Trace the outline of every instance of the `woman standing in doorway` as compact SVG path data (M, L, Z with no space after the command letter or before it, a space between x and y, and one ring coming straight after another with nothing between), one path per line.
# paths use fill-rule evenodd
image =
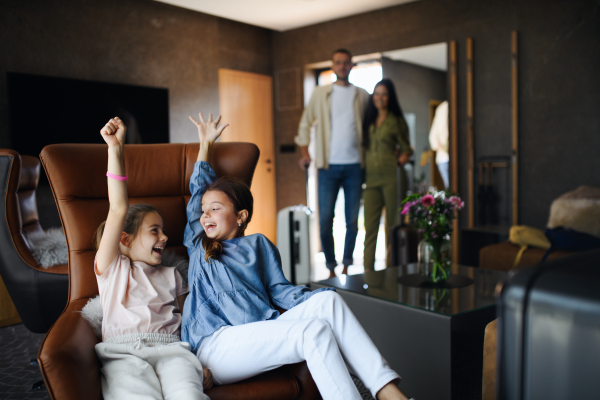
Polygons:
M413 152L409 143L408 129L401 110L392 81L388 79L384 79L377 83L368 103L363 124L363 146L365 150L366 172L366 187L363 193L364 199L364 217L366 233L364 247L364 264L365 270L374 270L376 244L382 210L386 208L386 240L387 246L386 265L390 267L389 230L396 225L397 212L400 205L397 191L396 164L403 165L408 162ZM401 198L406 197L406 175L402 167L401 172Z

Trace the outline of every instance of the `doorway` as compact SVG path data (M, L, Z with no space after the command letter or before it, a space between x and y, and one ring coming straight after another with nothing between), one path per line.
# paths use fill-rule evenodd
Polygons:
M360 59L353 68L349 76L350 83L365 90L371 95L376 83L382 79L382 65L379 59L374 59L367 56ZM333 226L333 231L336 260L341 260L343 256L346 227L344 212L344 192L340 189L335 206L335 214ZM315 217L311 229L312 249L317 249L313 257L313 267L311 271L311 280L316 281L325 279L329 276L329 272L325 266L325 257L320 248L318 222L318 217ZM359 230L353 255L354 264L348 267L348 274L356 274L364 272L363 261L365 230L364 226L363 207L361 203L359 214L358 225ZM309 78L313 91L316 86L328 85L335 82L336 76L326 63L320 63L312 66L307 66ZM309 207L318 212L317 201L318 196L317 189L317 170L313 163L310 164L308 182L308 199ZM383 225L380 225L380 231L378 235L375 266L377 270L385 268L385 235ZM311 131L311 139L309 147L309 152L314 160L314 138ZM306 104L312 94L312 89L310 93L305 92ZM336 269L336 273L340 274L341 264ZM355 62L357 57L352 58Z
M426 190L432 185L431 158L424 157L431 153L429 148L430 108L431 101L438 103L447 99L448 88L447 73L448 50L446 42L405 49L388 51L352 57L355 65L349 77L350 82L372 93L375 84L383 78L390 78L394 83L406 122L409 128L411 146L414 151L412 162L407 169L409 188L413 192ZM335 78L330 68L330 62L321 62L305 66L304 99L307 104L315 87L334 82ZM345 230L343 192L340 191L336 204L334 224L334 235L336 259L342 259ZM349 268L349 274L364 272L363 262L364 242L365 233L362 206L359 216L359 231L354 253L354 265ZM382 216L377 240L375 270L385 268L386 253L384 216ZM316 281L327 278L329 273L325 266L325 258L318 245L314 247L314 266L311 278ZM316 169L312 163L309 172L309 208L316 210ZM311 240L319 241L318 219L315 218L315 226L311 231ZM336 270L338 274L343 267L339 266Z

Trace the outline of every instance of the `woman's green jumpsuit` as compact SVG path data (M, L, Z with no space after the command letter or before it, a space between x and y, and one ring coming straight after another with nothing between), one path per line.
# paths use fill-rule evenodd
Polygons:
M365 270L374 270L376 244L382 210L386 208L386 265L390 266L391 255L389 240L389 230L397 225L397 213L400 206L400 200L398 200L396 170L398 155L408 152L413 154L409 142L408 128L403 118L389 113L383 124L377 128L374 122L369 129L369 146L365 153L366 169L366 187L363 193L364 203L364 221L366 233L364 245L364 264ZM406 196L406 175L402 167L401 177L402 199Z

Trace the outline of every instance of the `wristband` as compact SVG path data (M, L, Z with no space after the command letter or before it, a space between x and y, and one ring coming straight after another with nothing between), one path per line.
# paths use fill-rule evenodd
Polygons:
M106 176L113 179L121 181L125 181L127 180L127 176L119 176L111 173L107 171Z

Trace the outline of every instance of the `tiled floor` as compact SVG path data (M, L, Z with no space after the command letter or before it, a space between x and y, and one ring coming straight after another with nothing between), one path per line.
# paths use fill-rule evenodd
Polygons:
M342 261L344 250L344 242L346 230L345 225L343 198L343 193L341 190L336 206L333 230L336 259ZM358 223L359 227L356 243L353 255L354 265L349 266L348 271L349 275L359 274L364 272L363 256L365 234L363 214L363 207L361 206ZM329 271L325 266L325 257L323 252L318 252L313 255L313 261L311 269L311 281L319 281L329 278ZM382 218L377 238L375 266L375 270L385 269L385 233L383 220ZM336 274L340 275L344 265L339 264L335 270ZM311 235L318 235L318 228L313 227L311 230ZM314 218L310 223L318 225L318 221ZM315 242L318 244L320 240L317 240L312 242L312 247L316 247Z
M44 334L35 334L28 331L22 324L0 328L0 399L12 400L23 399L51 399L44 385L38 390L32 390L32 385L42 380L42 378L39 367L31 364L31 360L36 360L39 347L44 337Z

